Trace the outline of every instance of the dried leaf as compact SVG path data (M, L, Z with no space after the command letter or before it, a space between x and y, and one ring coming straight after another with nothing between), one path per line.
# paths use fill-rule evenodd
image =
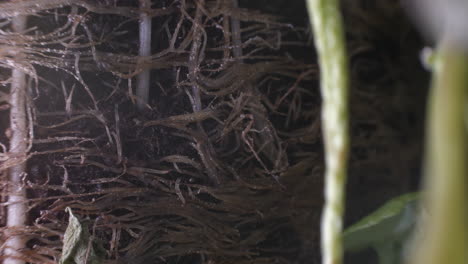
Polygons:
M65 232L64 236L62 256L60 260L59 264L98 264L102 262L96 251L94 246L90 238L90 235L86 224L81 223L77 217L73 215L72 211L68 206L65 210L69 212L69 223Z

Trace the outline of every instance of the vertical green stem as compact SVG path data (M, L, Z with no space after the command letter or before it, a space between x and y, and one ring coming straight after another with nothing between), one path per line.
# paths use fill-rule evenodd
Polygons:
M434 76L428 110L428 135L426 141L427 151L425 163L426 180L425 185L427 191L425 199L430 217L426 221L422 239L418 240L419 244L415 256L410 263L441 264L445 263L458 264L466 264L468 260L468 195L467 191L468 183L468 134L465 119L468 91L468 54L450 41L443 41L437 53L437 58L434 69Z
M322 256L324 264L342 264L342 219L344 210L345 187L349 144L348 131L348 65L345 47L344 33L338 0L308 0L307 5L315 38L315 45L318 53L321 72L321 89L323 101L322 112L322 121L326 158L325 193L325 206L322 218L321 234L322 240Z

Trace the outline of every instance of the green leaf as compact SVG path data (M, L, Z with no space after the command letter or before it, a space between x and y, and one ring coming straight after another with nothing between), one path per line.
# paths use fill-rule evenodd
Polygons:
M381 207L355 224L345 230L343 234L344 247L347 252L353 252L360 251L367 248L373 248L376 252L378 256L378 264L393 263L398 262L406 249L407 243L410 239L415 227L416 221L418 217L418 203L420 194L416 192L407 194L394 198L386 203Z
M381 207L371 214L365 217L357 223L353 225L345 230L344 235L354 233L359 230L365 230L375 226L390 218L401 214L409 202L417 200L419 196L418 191L413 193L405 194L398 197L392 199L386 203Z

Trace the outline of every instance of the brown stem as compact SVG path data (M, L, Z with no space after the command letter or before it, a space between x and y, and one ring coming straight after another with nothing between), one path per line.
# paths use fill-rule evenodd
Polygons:
M191 96L193 112L198 113L203 110L201 99L200 88L197 83L197 76L199 71L200 57L203 52L202 37L202 17L201 6L203 6L205 2L204 0L200 0L197 5L195 16L193 23L193 40L189 58L189 78L192 83L192 94ZM214 150L200 121L197 125L202 139L197 142L194 146L198 152L202 161L206 168L211 181L216 184L221 183L216 169L217 165L215 158L213 156Z
M235 18L236 17L231 16L231 28L233 43L234 44L233 53L235 58L240 59L241 62L242 60L243 53L242 50L242 45L240 23L239 19ZM232 0L232 5L233 9L237 9L239 7L238 0Z
M264 152L272 164L274 164L275 170L285 164L284 156L280 147L273 144L272 142L277 142L277 137L270 128L271 126L267 118L266 109L262 104L257 105L259 111L253 111L253 126L257 131L265 131L257 135L260 145L265 145ZM243 63L243 58L242 41L240 21L239 19L231 15L231 29L233 48L233 53L234 57L239 63ZM233 9L234 10L239 8L238 0L231 0ZM254 86L251 87L257 97L260 93L258 89ZM268 173L271 173L260 159L261 158L257 158ZM248 146L254 151L253 146Z

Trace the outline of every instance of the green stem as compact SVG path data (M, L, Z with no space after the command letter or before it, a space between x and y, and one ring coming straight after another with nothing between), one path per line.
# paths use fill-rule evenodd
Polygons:
M452 42L443 40L437 52L437 60L434 69L434 77L429 104L428 119L428 136L426 140L427 150L425 163L426 175L426 180L425 184L427 189L425 200L430 215L424 227L424 237L420 240L413 263L440 264L444 263L459 264L465 264L468 259L468 210L467 206L468 198L467 190L468 182L468 136L465 121L465 114L468 92L468 54Z
M348 131L348 64L346 55L344 34L341 15L339 11L339 5L337 0L308 0L307 5L315 38L315 45L318 53L321 72L321 89L323 101L322 112L322 121L325 149L326 161L325 184L325 206L322 218L321 234L322 240L322 256L324 264L342 264L342 219L344 211L345 186L349 144Z

